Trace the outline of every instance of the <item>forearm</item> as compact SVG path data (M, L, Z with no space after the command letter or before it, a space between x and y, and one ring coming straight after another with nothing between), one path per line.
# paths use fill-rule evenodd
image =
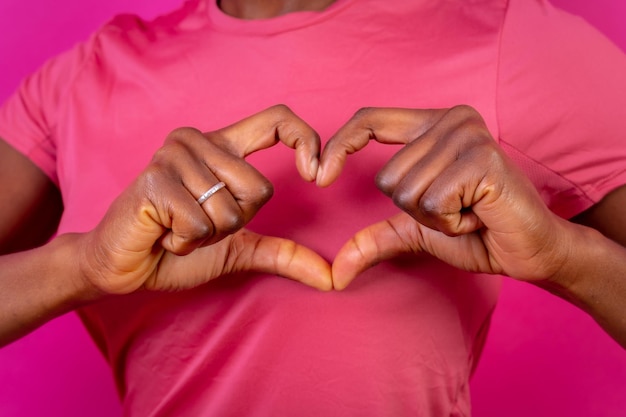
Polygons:
M85 304L101 298L103 294L81 277L76 256L80 239L80 235L64 235L39 248L0 257L0 347L21 337L50 320Z
M622 346L626 349L626 248L604 236L595 230L584 226L574 225L572 229L574 235L570 240L568 261L564 265L545 287L552 292L580 307L589 314Z

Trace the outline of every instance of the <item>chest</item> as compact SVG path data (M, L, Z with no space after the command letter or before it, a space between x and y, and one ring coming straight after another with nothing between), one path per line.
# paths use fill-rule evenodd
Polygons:
M66 209L62 229L79 231L92 228L103 215L110 203L146 166L169 132L178 127L190 125L206 132L228 125L274 104L284 103L318 131L323 143L361 107L395 107L432 108L468 104L479 110L497 138L495 109L496 47L494 41L456 36L434 48L415 38L410 29L382 34L373 27L362 41L344 42L345 34L323 32L319 36L327 37L313 42L311 36L285 36L268 39L240 39L218 34L190 42L177 53L150 53L126 56L121 63L99 66L84 72L72 94L63 123L58 127L59 159L59 176ZM285 202L300 191L291 150L273 149L253 156L250 161L273 182L278 190L285 189ZM398 148L377 146L362 152L345 175L352 178L345 186L361 195L378 195L371 181L379 168L396 152ZM346 195L339 185L335 195L324 198L343 199Z

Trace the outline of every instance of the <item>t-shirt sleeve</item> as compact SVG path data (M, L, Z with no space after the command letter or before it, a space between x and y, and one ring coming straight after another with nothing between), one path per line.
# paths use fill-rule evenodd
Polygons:
M592 206L610 191L626 183L626 55L602 35L583 20L555 8L544 0L510 0L502 31L499 68L497 102L500 142L505 151L515 160L530 177L552 210L563 217L569 218Z
M38 71L24 79L18 88L0 107L0 137L16 149L28 157L54 182L58 185L57 166L57 144L55 138L55 130L57 122L64 108L63 103L68 91L71 87L73 79L82 66L87 56L88 43L78 45L78 46L47 61Z

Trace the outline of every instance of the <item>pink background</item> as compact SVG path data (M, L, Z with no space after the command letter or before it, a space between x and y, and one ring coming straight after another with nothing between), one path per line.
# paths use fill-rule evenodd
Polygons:
M528 285L506 280L484 356L472 384L475 416L540 417L597 417L626 415L626 353L600 330L586 315L559 299ZM107 366L74 315L70 314L57 319L23 339L0 350L0 417L13 416L116 417L122 413ZM63 0L54 2L42 0L1 0L0 8L0 102L7 97L22 77L36 69L44 59L69 47L118 12L135 12L150 18L178 5L181 0L109 0L105 2L92 0ZM626 51L626 4L621 0L554 0L555 4L583 16L611 38Z

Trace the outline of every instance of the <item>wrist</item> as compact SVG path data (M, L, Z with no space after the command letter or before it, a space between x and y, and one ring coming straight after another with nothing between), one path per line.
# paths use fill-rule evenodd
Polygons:
M626 349L626 305L624 301L626 295L626 248L606 237L596 230L581 225L573 225L579 234L571 245L572 249L568 260L555 276L551 280L549 290L555 293L585 311L619 343Z
M81 269L79 259L81 250L84 246L85 234L65 234L57 237L47 245L41 248L42 251L47 251L41 255L51 260L50 265L49 277L57 282L63 282L64 291L59 294L58 302L63 309L68 311L89 303L94 302L106 296L107 295L95 286L86 278Z
M50 320L84 305L100 299L104 296L80 276L76 260L80 241L79 235L63 235L38 248L0 257L0 347L21 337Z
M592 312L599 300L605 297L603 293L607 291L605 274L611 274L608 264L612 263L615 256L615 250L620 251L624 249L594 229L582 225L566 222L566 230L561 241L561 246L563 254L559 267L553 275L537 285L545 288L588 312Z

